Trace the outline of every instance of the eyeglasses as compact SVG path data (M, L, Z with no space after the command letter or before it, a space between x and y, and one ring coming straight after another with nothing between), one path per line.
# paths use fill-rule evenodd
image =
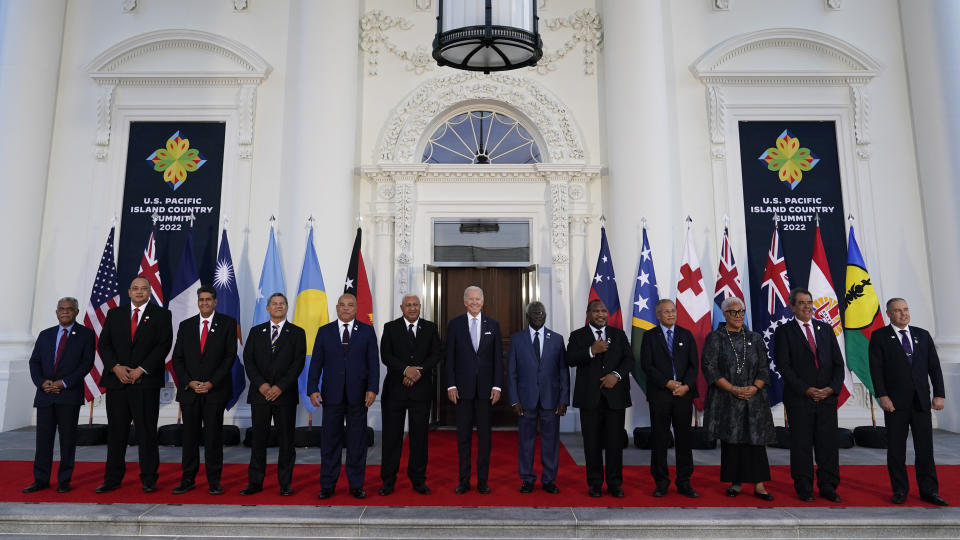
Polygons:
M724 311L724 313L733 317L743 317L745 314L745 310L741 309L739 310L728 310Z

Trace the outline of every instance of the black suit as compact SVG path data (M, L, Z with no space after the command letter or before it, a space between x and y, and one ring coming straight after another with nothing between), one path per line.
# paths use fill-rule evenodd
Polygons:
M573 405L580 410L581 430L583 434L588 486L599 490L605 479L609 490L619 489L622 484L622 441L626 408L631 406L628 375L634 364L634 359L630 345L623 331L609 326L605 327L605 336L609 346L607 352L594 356L590 356L590 348L597 339L596 330L590 324L571 333L566 352L567 364L577 368ZM600 379L611 372L618 372L620 380L613 388L603 389L600 385ZM604 448L606 452L604 466Z
M95 332L74 321L71 329L60 340L66 339L60 361L56 363L57 336L62 333L62 327L58 325L44 330L39 334L29 361L31 377L37 389L33 405L37 410L36 444L34 466L34 481L39 484L49 484L52 467L53 449L56 432L60 434L60 463L58 471L58 484L69 485L72 476L76 446L78 414L84 398L84 378L93 366L96 339ZM62 381L65 386L58 395L42 391L42 385L45 380Z
M201 339L202 331L200 314L180 322L172 359L179 386L176 399L181 405L184 429L182 447L182 483L192 483L199 468L199 440L203 426L206 477L210 486L219 486L223 460L223 417L226 404L232 396L232 383L231 370L237 351L237 321L230 316L215 312L208 326L207 337L201 352ZM213 385L209 393L197 395L188 385L191 381L208 382Z
M471 473L471 447L473 426L476 425L478 442L477 473L478 485L487 485L491 443L491 421L492 407L490 396L492 387L502 388L503 372L502 341L498 322L481 314L479 348L475 350L471 339L468 313L452 319L448 324L445 369L448 388L456 387L459 397L456 407L456 418L458 443L459 481L460 485L469 485Z
M809 321L816 344L816 357L810 347L805 331L797 319L776 328L774 339L774 358L779 372L784 380L783 400L790 426L791 447L790 451L791 473L797 493L803 496L811 494L814 476L813 460L815 451L817 464L817 484L821 494L834 493L839 483L839 452L837 434L837 403L844 379L844 360L832 326L815 319ZM830 387L834 392L828 397L816 403L805 394L808 389Z
M250 463L248 471L248 483L257 488L262 487L265 473L267 445L272 418L279 434L278 479L281 489L290 487L296 455L294 443L296 408L299 402L298 378L305 364L306 342L304 330L288 321L283 323L276 343L271 345L272 322L268 321L250 329L243 355L245 370L250 383L247 401L251 406L252 427L253 431ZM259 390L264 383L278 386L282 391L281 395L269 403Z
M385 324L380 348L381 360L387 369L381 399L383 442L381 469L381 478L384 486L393 486L399 469L402 448L405 417L409 411L409 443L410 451L407 474L414 486L425 484L428 455L427 434L431 400L433 396L432 370L440 361L441 345L436 324L419 318L414 324L415 337L411 339L408 329L409 322L402 317ZM403 385L404 370L409 366L420 366L421 379L409 387Z
M106 485L120 485L125 473L125 457L130 421L135 423L138 440L141 481L148 486L156 483L159 460L157 429L159 410L159 392L164 383L164 362L172 344L173 336L170 311L151 303L143 305L135 336L131 340L131 321L133 312L129 303L108 311L100 336L98 347L104 367L100 383L107 390L106 403L108 422L108 449L104 481ZM145 372L132 384L123 384L111 370L116 364L132 368L142 368Z
M920 495L938 495L938 483L933 450L930 387L932 383L934 397L945 397L944 381L936 348L930 334L922 328L909 326L913 352L909 357L904 351L899 337L889 325L872 333L869 345L870 370L876 397L890 397L895 411L884 413L888 439L887 463L892 489L895 494L906 494L910 486L905 465L906 453L906 439L908 430L912 430L915 453L915 468Z
M646 396L648 401L653 443L651 458L651 472L657 488L665 491L670 482L667 463L670 429L672 423L675 438L676 472L676 486L689 488L693 467L693 459L691 441L692 398L697 397L696 379L699 365L696 343L691 332L684 328L674 325L673 330L672 356L662 326L658 325L643 334L640 351L641 367L646 375ZM666 386L672 379L688 386L689 390L682 397L676 397Z

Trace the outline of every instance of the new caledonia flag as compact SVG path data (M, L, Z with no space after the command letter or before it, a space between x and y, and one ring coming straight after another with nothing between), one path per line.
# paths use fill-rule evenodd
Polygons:
M588 299L588 304L595 299L600 299L608 309L608 325L623 330L622 316L612 260L604 226L601 226L601 245L595 272Z
M869 365L868 352L869 340L872 332L884 326L878 297L872 283L863 258L855 238L854 229L852 223L849 230L844 302L846 306L844 313L845 325L844 336L847 365L873 395L874 391Z

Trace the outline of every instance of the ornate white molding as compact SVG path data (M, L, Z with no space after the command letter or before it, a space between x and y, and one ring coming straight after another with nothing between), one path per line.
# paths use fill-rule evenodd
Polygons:
M375 77L378 73L379 55L385 50L406 62L406 69L419 75L434 68L436 64L428 50L423 46L417 46L414 52L403 50L389 39L386 31L396 28L407 30L413 27L413 23L402 17L386 16L382 10L370 10L360 18L360 47L367 55L368 74Z
M730 11L731 7L732 0L711 0L711 6L714 11Z
M245 11L248 7L248 0L233 0L233 11L238 12Z
M842 9L842 0L825 0L825 7L829 10L834 10L834 11Z
M569 220L568 207L569 179L558 178L550 180L551 202L551 248L552 260L555 265L564 265L569 263Z
M410 265L414 259L412 251L413 241L412 235L413 227L414 197L413 193L415 178L395 179L394 209L395 227L395 244L396 262L400 265Z
M126 13L130 13L136 10L138 6L137 5L137 0L121 0L121 8L122 12Z
M257 86L271 73L271 67L260 55L239 42L212 33L183 29L171 29L151 32L130 38L115 45L100 54L87 65L88 74L102 89L97 105L97 127L95 155L99 160L106 157L110 141L111 119L114 95L117 86L142 87L238 87L236 106L239 114L238 136L241 157L248 158L252 155ZM228 60L226 67L204 70L169 70L160 59L158 68L150 64L151 55L169 49L178 49L185 53L197 51L214 54ZM188 62L184 66L195 65Z
M432 8L432 0L415 0L415 8L419 11L430 11Z
M483 74L470 72L461 72L426 81L419 86L394 109L381 134L374 160L380 163L418 163L423 140L430 135L426 129L442 114L458 105L473 102L496 102L522 114L533 124L532 128L541 135L546 146L541 148L541 153L553 163L583 163L586 157L580 132L567 107L544 87L526 78L502 73Z
M847 86L850 90L854 114L857 144L867 144L869 140L868 130L870 109L866 85L883 69L880 63L853 45L828 34L800 28L772 28L737 36L721 43L709 50L690 66L690 70L707 88L706 98L710 136L712 144L724 144L727 125L725 87L744 86ZM769 54L756 54L757 60L751 62L750 54L778 49L803 49L816 53L815 60L804 66L786 66L776 63Z
M596 53L603 49L603 25L601 17L594 9L588 8L580 10L565 18L559 18L547 19L543 21L545 27L552 31L563 29L573 29L575 34L554 51L544 49L544 55L537 65L530 68L542 75L546 74L557 69L557 63L561 60L574 48L581 42L583 47L584 75L595 75Z

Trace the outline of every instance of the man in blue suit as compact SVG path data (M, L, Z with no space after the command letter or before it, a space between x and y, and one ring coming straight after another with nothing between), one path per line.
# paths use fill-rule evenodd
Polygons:
M514 411L518 414L518 469L522 481L520 493L529 493L533 491L535 479L533 468L534 451L538 422L540 427L541 441L542 488L549 493L555 494L559 492L555 482L557 474L559 447L559 417L565 415L569 401L570 391L569 370L566 364L563 337L545 328L546 310L542 302L536 301L527 305L526 314L529 327L512 336L508 359L508 391Z
M323 435L321 441L321 490L317 497L325 500L334 494L341 467L345 422L347 454L346 471L351 495L361 500L367 496L363 488L367 447L366 429L367 425L367 410L373 403L379 390L379 356L376 336L372 327L355 320L357 309L356 297L351 294L343 294L336 305L338 320L321 327L317 333L308 376L308 391L312 405L322 408Z
M471 285L464 290L464 303L468 312L451 320L448 325L445 370L448 383L448 399L456 405L456 419L458 446L458 485L454 492L461 495L470 489L471 464L471 448L473 425L477 427L478 446L477 467L478 492L482 494L490 493L488 482L491 441L491 420L492 406L498 402L501 396L503 373L501 336L498 322L481 314L484 301L482 288Z
M34 466L34 483L23 489L23 493L32 493L49 487L52 464L55 433L60 432L60 461L57 492L62 494L71 490L70 483L74 465L79 410L83 402L83 379L93 366L96 337L93 331L76 322L76 317L79 312L77 299L67 296L58 301L56 312L59 324L40 332L29 362L31 377L37 389L33 406L37 409L36 444Z

